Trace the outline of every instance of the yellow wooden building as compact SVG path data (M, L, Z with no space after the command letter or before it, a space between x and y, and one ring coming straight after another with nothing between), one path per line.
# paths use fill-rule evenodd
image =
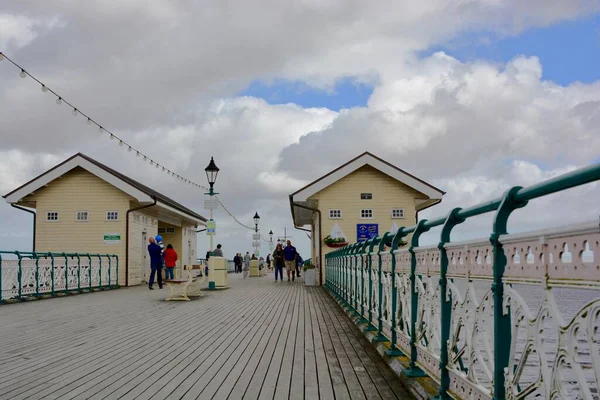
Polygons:
M366 152L295 192L289 196L292 215L295 227L300 228L310 225L312 242L311 251L311 260L320 267L324 265L324 255L345 243L355 243L402 227L416 224L420 211L440 203L445 192L370 153ZM320 268L320 281L324 283L324 268Z
M34 250L40 252L115 254L119 256L119 284L128 286L142 284L149 275L149 259L147 253L147 239L161 233L164 245L172 244L179 255L179 267L192 264L196 261L197 226L206 226L206 218L185 207L177 202L83 154L78 153L4 196L7 202L17 208L34 213Z

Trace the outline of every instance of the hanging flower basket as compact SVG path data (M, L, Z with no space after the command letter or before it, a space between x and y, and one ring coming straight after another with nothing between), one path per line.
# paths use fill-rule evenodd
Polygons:
M331 248L339 248L348 245L347 239L343 238L333 238L329 235L325 237L323 241L325 245Z

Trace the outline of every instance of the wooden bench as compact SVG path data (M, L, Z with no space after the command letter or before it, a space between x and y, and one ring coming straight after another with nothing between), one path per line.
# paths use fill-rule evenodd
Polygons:
M168 286L170 291L169 296L165 301L175 301L180 300L189 301L191 297L196 297L203 296L203 294L200 290L200 284L204 282L206 278L201 265L193 265L186 269L184 265L184 273L187 273L187 278L182 278L166 280L165 282Z

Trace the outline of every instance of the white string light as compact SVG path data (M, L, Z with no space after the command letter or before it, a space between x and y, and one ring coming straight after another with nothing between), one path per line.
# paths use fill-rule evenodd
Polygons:
M53 90L29 73L5 54L0 51L0 61L6 59L14 66L20 70L20 76L23 78L29 77L39 84L42 92L49 92L56 96L56 104L61 105L64 101L72 110L72 114L75 116L81 115L86 118L88 125L94 125L98 127L99 133L108 133L111 140L118 139L119 146L126 146L128 152L135 151L137 157L143 156L144 161L149 160L149 157L101 125L92 118L86 114L69 102L64 99ZM150 164L155 166L155 168L160 169L168 175L173 177L185 183L204 190L210 190L208 187L194 182L179 175L155 161L150 159ZM215 196L218 202L228 215L238 224L247 229L254 230L255 228L242 223L229 211L217 196Z

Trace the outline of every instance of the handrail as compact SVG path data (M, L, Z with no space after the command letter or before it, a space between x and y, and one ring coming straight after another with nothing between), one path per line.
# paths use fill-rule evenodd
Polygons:
M117 255L111 254L94 254L47 252L14 251L0 250L0 304L5 303L9 300L25 300L29 298L39 298L45 295L52 296L63 294L117 288L119 287L118 276L119 259ZM97 260L96 265L92 261L92 256ZM96 274L92 274L92 269L97 268ZM104 284L107 278L108 284Z
M554 378L530 383L522 389L519 357L525 357L516 351L517 334L514 319L518 315L529 315L526 325L539 324L545 314L530 307L554 307L545 312L560 313L552 290L558 286L575 290L596 290L600 285L600 226L596 223L537 233L508 235L507 223L513 211L527 206L531 200L600 180L600 162L528 187L513 187L497 198L466 208L456 208L445 216L419 222L362 242L350 244L326 254L326 288L369 330L377 330L375 341L390 341L389 356L408 354L410 364L404 374L410 377L432 375L440 384L439 397L445 399L456 396L466 387L477 397L495 399L515 398L534 393L544 398L559 392L566 398L570 396L558 382L561 375L553 370L543 373ZM586 333L593 338L581 339L585 327L592 327L598 322L591 319L600 312L600 296L590 302L583 304L573 318L575 329L558 314L559 328L556 335L570 335L574 339L587 341L591 353L599 351L591 331ZM452 229L475 216L495 212L490 239L451 244ZM579 387L582 398L587 398L590 384L598 392L600 383L593 376L600 376L599 365L595 362L570 379L568 385ZM540 286L546 299L541 305L528 305L512 284ZM435 227L442 227L438 247L422 247L419 243L420 236ZM579 364L581 356L569 354L565 337L555 344L562 357L572 364ZM492 339L489 347L480 348L474 337L466 337L466 331L473 335L485 330ZM488 292L482 296L474 291L474 281L488 287ZM532 328L528 331L528 341L539 341L538 329ZM398 249L398 244L412 234L408 248ZM381 257L388 253L392 261L384 269ZM465 280L466 288L459 288L454 281ZM374 294L377 290L378 308L374 308ZM384 312L388 317L385 327L382 321ZM389 301L382 305L384 295ZM469 312L467 319L462 312Z

